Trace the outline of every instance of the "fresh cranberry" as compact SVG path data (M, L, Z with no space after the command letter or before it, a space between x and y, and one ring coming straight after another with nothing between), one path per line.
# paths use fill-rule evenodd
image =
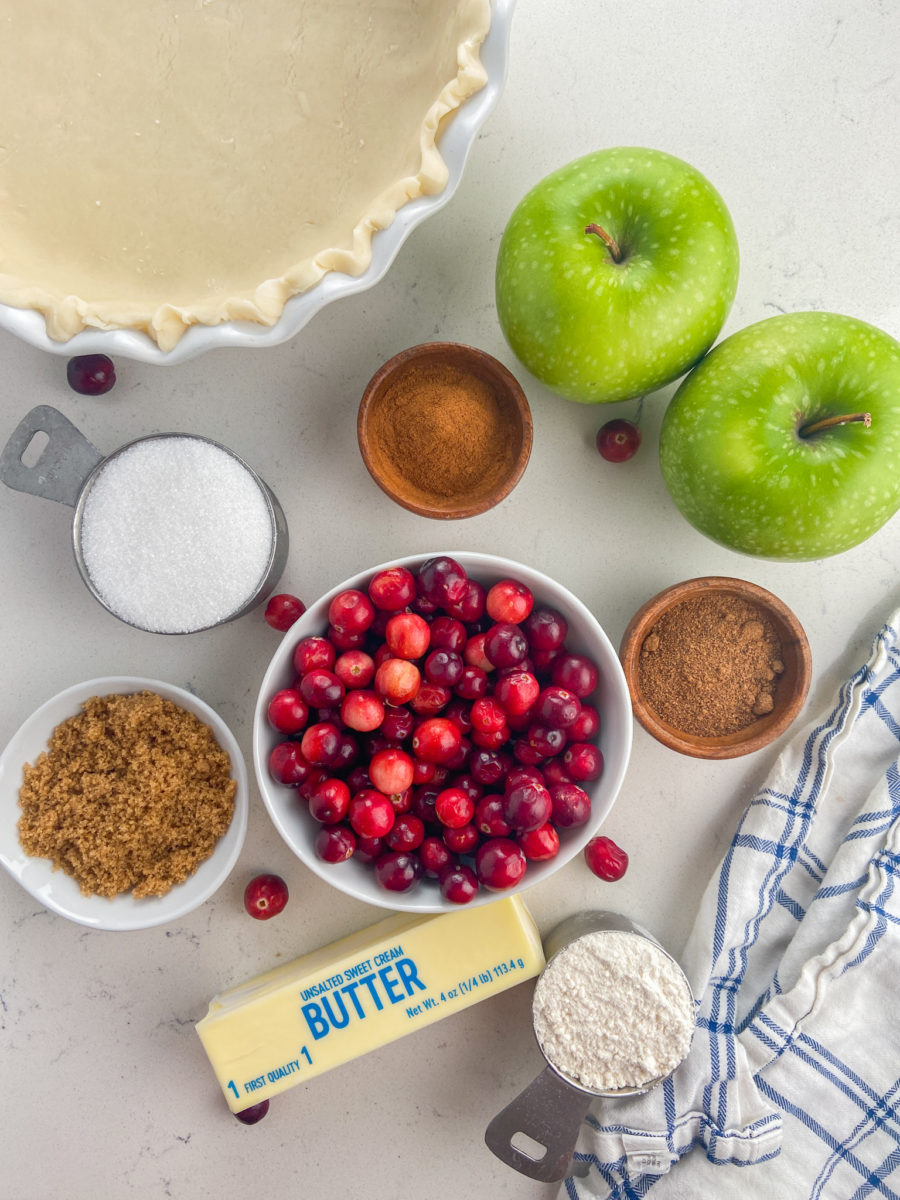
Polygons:
M419 848L419 857L426 874L432 877L438 877L443 869L456 861L454 855L441 837L432 835L425 838Z
M289 688L278 691L270 700L267 711L267 718L270 725L279 732L286 734L295 734L304 728L309 718L309 708L297 689Z
M486 671L478 666L466 665L454 689L457 695L466 700L473 701L487 694L488 688L488 677Z
M67 361L67 381L72 390L83 395L96 396L108 393L115 385L116 375L113 361L107 355L96 353L73 357Z
M459 653L463 648L468 637L464 624L458 619L443 615L435 618L431 624L431 644L433 648L451 650Z
M375 879L379 886L393 892L406 892L413 888L421 879L423 872L421 861L414 853L391 851L381 855L374 864Z
M463 864L447 866L439 875L439 887L442 895L447 901L457 904L467 904L475 897L479 889L478 879L474 871L469 867Z
M552 803L551 818L554 825L561 828L570 828L584 825L591 815L591 800L587 793L574 782L561 782L549 788Z
M496 794L491 794L481 797L475 807L474 823L481 833L491 837L507 836L513 831L503 815L504 796Z
M330 603L328 611L328 619L332 628L342 633L358 633L367 631L374 620L374 606L368 596L357 589L346 589L334 597Z
M461 599L466 591L468 578L466 573L459 563L447 556L438 556L426 560L419 568L416 581L418 594L431 603L447 607Z
M300 599L290 594L283 593L274 595L268 600L264 612L264 618L271 628L281 632L287 631L306 610L306 607Z
M343 723L350 728L359 732L370 732L382 726L385 715L385 707L383 702L374 691L366 689L357 689L347 693L342 703L340 713Z
M501 749L509 739L510 733L508 726L504 723L501 727L494 729L481 729L473 728L471 739L479 748L496 751Z
M596 740L600 732L601 726L600 712L592 705L582 704L580 713L577 719L567 730L568 737L573 741L585 742Z
M384 569L376 573L369 582L367 590L370 598L377 609L392 612L401 610L412 602L416 594L416 581L411 571L403 566Z
M367 864L373 863L384 853L385 847L384 839L378 837L372 838L357 837L354 857L360 861Z
M479 621L485 612L486 594L484 587L475 580L469 579L464 592L460 599L446 605L446 611L452 618L456 618L470 626Z
M386 708L381 730L382 735L392 741L402 742L411 736L415 723L415 717L409 709L400 706Z
M566 744L566 735L565 730L534 722L529 726L524 740L531 749L539 755L541 759L552 757L559 754L564 748Z
M451 699L446 708L443 715L457 725L463 735L468 734L472 728L470 712L470 705L461 698L457 697Z
M484 697L475 701L472 705L470 712L473 729L488 732L505 729L507 723L505 710L496 700L490 697Z
M504 753L483 749L479 749L472 752L469 757L468 764L469 772L477 782L487 787L492 787L502 781L506 776L512 765L510 758Z
M541 763L540 768L543 775L545 784L548 786L571 782L571 778L559 758L554 758Z
M416 850L423 842L425 835L425 826L423 821L413 813L406 812L396 817L394 824L386 836L385 840L390 849L396 851L409 851Z
M270 753L268 763L269 773L276 782L287 786L298 787L303 784L309 774L311 765L302 752L300 743L293 741L285 741L275 745Z
M509 769L504 781L504 791L509 792L514 788L526 784L531 784L539 786L545 786L545 778L542 769L532 765L516 764Z
M470 823L474 815L475 809L475 804L472 798L462 789L454 787L441 790L438 794L435 801L435 814L442 825L455 829Z
M627 853L623 850L611 839L605 836L596 836L587 843L584 852L586 862L590 870L601 879L612 882L621 879L626 872L629 860Z
M632 459L641 444L641 431L635 423L623 418L615 418L602 425L596 435L596 446L601 457L612 463L619 463Z
M423 668L426 679L430 682L452 688L458 683L462 675L465 665L460 654L454 650L441 647L431 651L425 660Z
M534 675L525 671L512 671L498 679L494 692L494 697L503 707L510 717L524 714L530 710L540 695L540 685Z
M557 611L545 606L534 607L531 614L523 623L523 629L528 639L532 652L557 650L564 642L568 632L568 625L564 617Z
M522 832L538 828L550 819L552 808L552 802L550 794L544 786L533 782L525 782L517 785L506 792L503 799L503 817L513 830Z
M452 697L452 691L444 685L426 680L421 684L417 693L409 702L409 706L417 716L424 717L435 716L446 708Z
M484 787L475 780L471 775L464 773L457 773L454 777L453 782L453 786L462 790L474 801L478 801L484 793Z
M336 658L333 668L334 673L344 685L346 689L364 688L369 686L373 679L375 671L375 664L373 658L367 653L359 649L355 649L344 652Z
M555 659L552 669L552 679L554 684L572 692L582 700L593 693L599 683L599 673L595 664L584 655L566 654Z
M414 773L412 757L400 748L385 748L375 753L369 762L368 771L373 787L388 796L394 793L399 793L412 786Z
M338 676L331 671L321 668L313 668L300 679L299 690L306 703L315 708L339 708L346 689Z
M413 761L413 780L414 786L419 786L433 782L437 771L436 764L424 762L416 757Z
M410 661L397 658L387 658L376 670L374 681L375 690L391 705L403 705L409 702L417 693L421 684L421 675L418 668Z
M463 650L463 657L466 665L479 668L487 674L494 670L494 664L488 656L485 648L486 634L482 632L469 637Z
M518 836L518 842L526 858L530 861L546 861L552 859L558 854L560 846L559 836L552 823L548 822L536 829L523 832Z
M333 825L344 819L348 812L350 801L350 789L344 780L332 777L320 782L311 793L308 800L309 810L314 819L323 824Z
M300 746L303 755L309 763L318 766L325 766L332 765L336 760L340 752L341 738L341 732L337 725L331 722L319 722L310 726L304 731Z
M598 747L591 743L571 743L566 748L562 756L562 762L564 767L571 779L578 782L597 780L603 772L603 757Z
M545 725L559 729L566 729L576 721L581 711L581 701L574 693L558 686L551 686L544 689L540 694L534 708L534 716Z
M362 649L366 643L367 635L366 631L343 631L329 625L327 632L328 639L338 653Z
M526 738L522 737L515 740L513 744L513 755L518 764L530 766L536 766L545 762L546 757L540 749Z
M484 634L484 652L489 661L497 668L512 668L518 666L528 654L528 640L518 625L510 623L496 623Z
M443 828L443 839L448 848L459 854L467 854L474 851L480 840L480 833L474 824L468 823L461 826Z
M262 874L250 880L244 891L244 906L249 915L258 920L267 920L279 914L287 904L289 897L288 887L284 879L276 874Z
M458 750L462 736L457 726L446 718L437 717L426 719L416 728L412 740L412 747L416 756L424 761L439 764L447 762Z
M523 851L512 839L500 837L486 840L478 847L475 859L475 870L479 882L491 890L505 890L515 886L521 881L526 869L526 861Z
M412 660L422 658L428 650L431 635L429 623L417 613L396 613L389 619L385 631L385 640L393 655L398 658Z
M412 800L413 790L411 786L399 792L391 793L388 797L394 810L395 814L399 815L410 812L412 805Z
M356 836L353 830L344 824L337 825L323 825L316 835L314 842L314 849L317 856L324 861L330 863L337 863L345 861L353 856L356 846Z
M301 677L313 669L331 670L337 657L334 646L326 638L317 636L310 636L300 640L295 647L293 654L293 664L296 671Z
M486 612L493 621L519 624L527 618L533 609L534 597L530 589L519 581L507 579L498 582L489 589L486 599Z
M354 832L363 837L384 837L391 829L395 820L395 813L388 797L373 788L363 790L352 797L349 807L348 818Z
M270 1103L268 1099L264 1099L246 1109L240 1111L234 1114L237 1120L246 1125L254 1125L263 1119L268 1114Z

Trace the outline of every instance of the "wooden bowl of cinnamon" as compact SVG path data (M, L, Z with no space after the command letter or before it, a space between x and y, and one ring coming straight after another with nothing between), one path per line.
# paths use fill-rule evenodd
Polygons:
M457 519L480 515L507 497L523 474L532 449L533 425L529 406L521 386L505 366L486 352L460 343L438 342L416 345L395 355L376 372L364 391L358 413L357 432L362 459L375 482L394 501L415 514L437 519Z
M779 598L760 586L741 579L711 576L693 579L670 586L641 606L627 626L620 647L620 657L628 684L635 719L660 743L685 755L707 759L727 759L749 754L773 742L791 725L805 703L811 681L811 657L807 637L797 617Z

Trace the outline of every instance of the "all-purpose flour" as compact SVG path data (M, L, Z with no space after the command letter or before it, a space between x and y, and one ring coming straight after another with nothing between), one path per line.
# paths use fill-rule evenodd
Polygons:
M598 1091L641 1087L672 1071L687 1055L695 1023L694 1001L681 969L654 942L636 933L600 930L580 937L555 954L539 979L533 1001L534 1028L545 1057L568 1079L586 1088Z

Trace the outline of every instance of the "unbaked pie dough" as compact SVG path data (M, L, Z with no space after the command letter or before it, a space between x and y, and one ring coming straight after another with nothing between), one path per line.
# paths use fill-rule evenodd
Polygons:
M44 0L0 0L0 302L43 312L49 336L62 342L86 327L144 329L164 350L173 348L188 326L241 319L272 325L289 297L309 289L329 270L360 274L370 262L372 232L387 226L407 200L443 189L448 173L436 143L440 121L487 82L479 51L490 24L490 0Z

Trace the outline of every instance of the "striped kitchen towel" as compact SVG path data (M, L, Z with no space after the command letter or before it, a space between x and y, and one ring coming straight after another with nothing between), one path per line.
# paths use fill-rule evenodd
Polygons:
M729 1200L854 1200L900 1196L900 610L879 632L871 658L844 684L830 710L792 739L742 818L730 848L706 891L682 961L698 998L698 1022L691 1053L669 1082L633 1101L595 1101L583 1125L563 1195L576 1199L644 1197Z

